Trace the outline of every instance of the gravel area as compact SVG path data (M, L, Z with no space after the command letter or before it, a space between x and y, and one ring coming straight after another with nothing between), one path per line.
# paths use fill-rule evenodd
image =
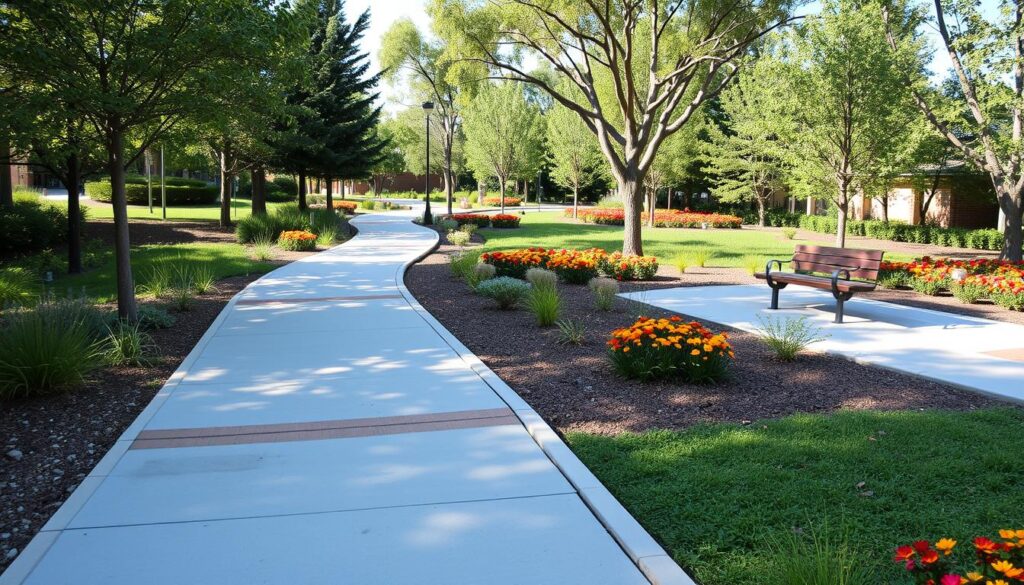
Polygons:
M717 385L692 385L669 381L645 383L621 379L606 360L604 343L612 329L628 325L637 312L655 316L670 314L652 307L618 299L612 312L595 311L588 288L562 284L563 318L581 320L588 328L584 346L559 345L557 328L539 328L527 310L500 311L488 300L471 293L466 285L450 275L446 256L455 249L447 244L408 271L405 282L419 302L531 404L548 422L562 431L583 431L608 434L657 428L676 429L707 422L745 422L803 412L826 412L842 409L973 409L1005 403L968 391L871 366L857 364L841 357L811 352L793 363L778 362L753 334L731 330L731 339L737 356L730 379ZM662 267L656 281L623 285L623 291L666 287L755 282L740 269L694 269L681 276L673 267Z
M147 404L192 348L232 296L259 276L225 278L217 283L218 292L197 297L190 311L174 314L177 320L170 329L150 331L155 347L153 363L148 367L110 367L96 371L84 386L71 392L0 403L0 515L0 570L4 569L58 508Z

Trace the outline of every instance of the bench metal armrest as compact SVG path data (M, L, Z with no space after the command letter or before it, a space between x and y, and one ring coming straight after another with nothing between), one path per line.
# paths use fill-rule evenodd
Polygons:
M838 288L838 282L840 278L847 281L850 280L850 271L845 268L839 268L833 272L831 277L832 285L832 291L834 296L837 296L841 294Z
M774 288L775 286L774 280L771 277L771 271L773 263L778 265L779 270L781 270L783 262L788 262L792 261L792 257L791 259L787 260L772 259L767 262L766 267L765 273L766 281L769 286Z

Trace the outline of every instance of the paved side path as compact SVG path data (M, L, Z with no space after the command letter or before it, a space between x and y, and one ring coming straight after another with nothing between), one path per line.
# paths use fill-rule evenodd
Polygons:
M686 287L626 294L622 296L754 333L761 325L759 319L806 317L828 337L811 345L812 349L839 354L858 361L892 369L959 386L1009 400L1024 401L1024 326L885 302L856 296L845 305L844 324L833 324L835 302L830 292L800 287L790 287L780 292L779 310L769 310L770 290L765 284L750 285Z
M2 584L147 585L483 584L622 585L657 583L690 583L528 406L415 303L400 282L406 265L433 248L437 234L409 222L409 214L376 214L356 219L360 234L347 244L278 269L250 285L232 300L170 381L0 580Z

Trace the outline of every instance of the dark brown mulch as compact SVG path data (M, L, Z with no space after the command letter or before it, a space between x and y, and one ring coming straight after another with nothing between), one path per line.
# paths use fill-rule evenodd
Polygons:
M200 338L230 298L259 275L223 279L217 283L218 292L197 297L190 311L174 314L178 320L171 328L150 332L156 345L152 366L104 368L94 373L86 384L73 392L0 403L0 479L0 570L4 569L57 509L143 409Z
M453 249L446 245L407 272L406 284L422 305L528 401L548 421L562 431L584 431L609 434L658 428L677 429L705 422L742 422L803 412L821 413L842 409L872 409L885 410L938 408L966 410L1005 403L968 391L871 366L857 364L838 356L811 353L792 363L780 363L752 334L732 330L731 339L737 356L730 380L716 385L695 386L676 382L643 383L621 379L606 360L604 343L611 329L628 325L637 311L656 316L669 314L649 306L638 308L619 298L613 312L595 311L589 291L583 286L562 285L563 317L586 323L586 342L583 346L559 345L557 328L538 328L528 310L500 311L490 301L476 295L448 272L446 253ZM727 284L752 280L737 269L698 269L699 273L681 275L664 266L656 283L623 284L623 290L717 283Z
M133 219L129 223L129 237L132 245L195 243L232 243L236 241L233 228L221 228L216 222L202 221L164 221ZM83 233L85 239L99 239L111 245L114 241L114 220L92 219L87 221Z

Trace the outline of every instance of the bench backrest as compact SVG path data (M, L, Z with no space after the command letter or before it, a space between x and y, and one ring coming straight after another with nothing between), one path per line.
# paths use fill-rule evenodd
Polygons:
M792 267L795 272L814 272L830 274L836 270L842 268L849 270L850 277L859 279L876 281L884 252L880 251L805 245L797 245L794 252Z

